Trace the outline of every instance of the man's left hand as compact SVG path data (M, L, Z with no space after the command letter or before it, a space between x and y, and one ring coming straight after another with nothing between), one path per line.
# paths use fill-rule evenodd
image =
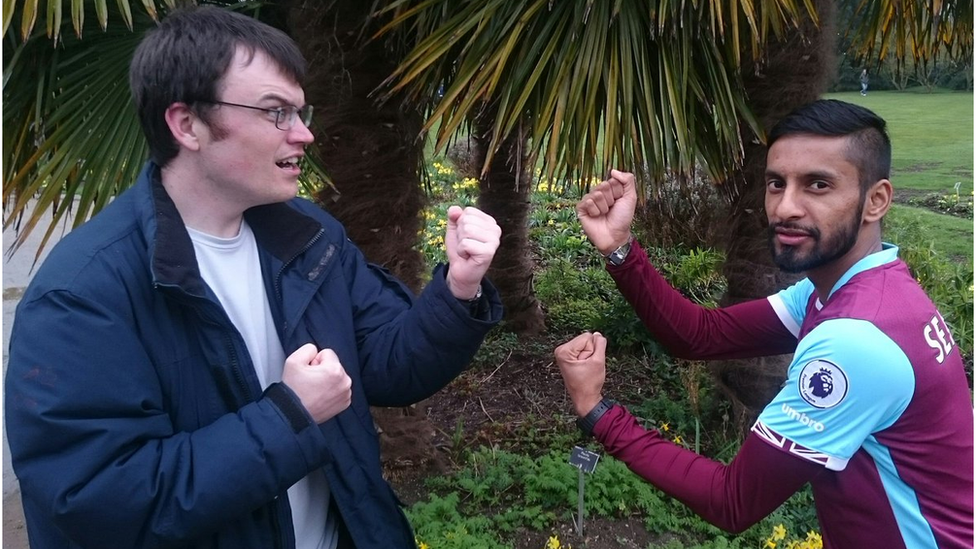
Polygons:
M607 340L600 332L584 332L575 338L557 347L554 354L566 387L577 414L582 417L591 411L602 400L602 391L606 377L606 369L605 365Z
M482 280L489 267L500 242L501 230L494 218L473 207L462 208L458 206L451 206L447 213L448 217L445 244L449 267L446 280L452 295L459 299L473 299L477 294Z

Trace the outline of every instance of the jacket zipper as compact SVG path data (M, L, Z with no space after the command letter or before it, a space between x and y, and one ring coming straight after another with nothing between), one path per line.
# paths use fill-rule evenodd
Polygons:
M275 292L278 299L280 302L282 300L281 289L281 278L284 271L293 261L308 250L321 238L325 231L324 228L320 228L316 234L298 251L290 258L282 264L275 277L274 284Z

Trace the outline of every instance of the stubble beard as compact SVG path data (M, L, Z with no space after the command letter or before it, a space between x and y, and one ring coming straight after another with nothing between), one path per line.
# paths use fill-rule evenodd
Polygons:
M770 225L768 229L769 243L774 263L782 270L788 273L800 273L824 266L842 257L852 249L857 241L864 205L862 199L855 214L844 228L833 235L825 242L821 241L821 231L815 227L806 227L796 224L785 222ZM813 240L813 249L808 253L804 255L798 247L784 246L777 251L775 231L778 228L796 229L806 231Z

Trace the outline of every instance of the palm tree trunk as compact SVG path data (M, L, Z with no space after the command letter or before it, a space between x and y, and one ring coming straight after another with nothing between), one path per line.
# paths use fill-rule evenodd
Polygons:
M502 230L501 242L487 275L498 289L504 305L506 326L519 335L533 335L541 333L545 328L543 311L533 291L533 278L534 264L529 243L528 226L532 180L528 159L525 133L519 130L502 142L499 154L480 178L478 207L495 218ZM494 111L489 108L476 117L474 125L475 166L483 167L494 121Z
M294 0L286 5L289 30L309 62L305 88L307 102L315 106L313 132L316 136L315 148L334 184L334 188L326 188L316 197L345 227L351 240L362 250L368 260L386 267L416 292L420 289L425 261L415 246L421 226L420 213L426 201L420 185L419 171L423 158L422 143L417 139L423 124L419 110L390 102L379 106L369 95L391 72L399 59L383 43L367 40L376 29L363 29L370 13L370 3L356 0L341 0L317 3ZM382 460L388 473L398 474L404 470L418 472L439 464L434 448L434 429L426 417L424 402L405 408L371 409L380 439Z
M836 67L833 2L820 2L818 6L820 21L819 27L808 21L797 31L778 42L771 43L760 60L753 60L743 68L744 81L751 106L768 132L777 121L798 106L818 99L826 89ZM727 305L768 296L795 281L798 277L784 273L773 264L768 244L766 215L764 209L764 177L766 148L748 129L744 128L745 157L743 168L719 187L726 192L730 207L729 238L726 248L726 262L723 270L728 282L728 289L722 304ZM766 404L777 394L785 377L790 356L782 356L753 360L722 361L711 364L711 370L720 386L732 397L739 426L747 430Z
M382 42L367 40L376 29L374 22L367 30L363 27L370 14L370 3L348 0L317 3L294 0L289 6L289 24L291 33L307 58L309 68L305 88L308 103L315 105L313 132L316 136L315 148L335 186L321 191L317 197L328 211L343 223L351 239L361 248L368 259L387 268L415 291L420 289L425 260L415 246L421 226L420 213L426 202L420 183L419 172L423 159L423 146L419 138L423 121L421 111L392 102L379 105L370 95L395 68L398 58Z

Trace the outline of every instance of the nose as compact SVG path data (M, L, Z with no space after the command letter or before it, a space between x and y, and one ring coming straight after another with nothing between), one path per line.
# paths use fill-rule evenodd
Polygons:
M301 119L296 119L294 124L289 131L289 141L296 143L308 144L314 141L314 136L309 127L305 125Z
M783 221L802 217L804 213L800 191L796 185L791 185L787 184L784 189L780 192L773 193L767 192L766 197L766 210L770 221Z

